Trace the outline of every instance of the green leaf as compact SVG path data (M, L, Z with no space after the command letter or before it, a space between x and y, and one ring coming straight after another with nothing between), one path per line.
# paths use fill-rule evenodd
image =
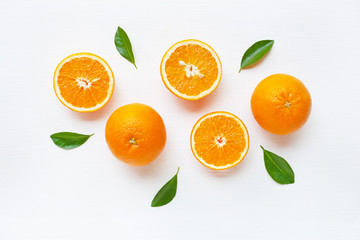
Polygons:
M264 160L266 169L269 174L274 180L280 184L291 184L295 182L294 175L294 173L290 166L285 159L271 152L266 150L261 146L263 150L264 154Z
M87 135L70 132L60 132L58 133L52 134L50 137L55 144L57 146L64 149L68 150L73 149L80 146L85 143L88 139L90 137L95 134Z
M274 43L274 40L262 40L255 43L249 48L247 50L243 56L242 58L241 65L239 72L244 68L245 68L255 63L261 59L272 47Z
M126 33L121 27L118 27L117 32L116 31L114 42L117 49L120 54L126 59L130 62L133 63L137 70L137 67L135 63L134 55L132 51L132 46L127 34Z
M151 206L153 207L157 207L165 205L172 201L176 194L177 188L177 176L179 171L179 167L174 177L167 182L157 193L152 201Z

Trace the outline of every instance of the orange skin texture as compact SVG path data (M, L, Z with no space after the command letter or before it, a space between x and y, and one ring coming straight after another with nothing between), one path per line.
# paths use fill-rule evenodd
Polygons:
M109 148L115 157L130 165L137 166L147 165L157 158L165 147L166 139L166 131L164 123L160 115L152 108L144 104L136 103L122 106L112 113L107 122L105 129L105 137ZM132 142L133 139L136 143Z
M305 123L310 115L312 103L310 93L302 82L295 77L285 74L274 74L261 81L254 90L251 100L251 106L252 112L256 120L261 127L270 132L275 134L282 135L289 134L301 128Z

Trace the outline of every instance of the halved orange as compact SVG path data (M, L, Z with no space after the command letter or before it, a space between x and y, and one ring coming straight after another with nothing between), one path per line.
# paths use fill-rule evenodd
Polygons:
M246 127L242 121L236 116L227 112L213 112L204 116L197 121L192 130L190 139L192 152L197 160L206 167L217 170L221 170L230 168L236 165L242 161L247 153L249 148L249 135Z
M222 72L222 68L220 60L215 51L207 44L198 40L190 39L188 40L180 41L172 46L164 55L161 62L160 68L162 79L165 85L172 93L181 98L189 100L198 100L208 95L215 90L221 80Z
M53 83L55 92L59 100L67 107L78 112L93 112L103 107L108 102L112 95L114 87L114 76L112 70L105 60L95 54L87 53L79 53L68 56L60 62L55 71Z

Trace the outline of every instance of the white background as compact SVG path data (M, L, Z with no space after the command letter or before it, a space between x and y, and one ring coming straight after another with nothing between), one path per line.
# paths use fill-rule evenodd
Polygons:
M0 110L0 240L17 239L360 239L360 152L359 143L360 103L359 99L360 85L359 63L360 53L360 2L356 0L330 1L279 0L215 1L205 0L159 1L84 1L0 1L0 17ZM110 114L118 107L133 102L145 103L157 110L164 120L168 137L165 149L157 160L145 167L131 167L115 159L107 148L104 135L105 124ZM192 37L207 42L216 50L223 64L223 76L220 85L210 96L196 102L181 100L167 90L160 79L159 66L163 54L173 43ZM276 136L261 129L252 116L249 103L254 88L262 79L274 73L287 73L299 78L307 87L312 95L313 107L308 123L296 133L286 136ZM114 70L116 82L113 96L107 106L95 113L76 113L63 106L56 97L52 85L53 73L58 63L67 56L77 52L92 52L104 58ZM220 172L207 169L196 161L190 150L189 137L193 125L202 115L217 110L229 111L240 117L248 127L251 143L250 150L242 163L232 169ZM286 158L294 170L296 181L293 185L280 185L274 182L265 171L260 145ZM238 74L241 57L250 44L262 39L274 39L275 43L271 51L261 63ZM66 151L56 147L48 136L58 131L72 131L82 133L96 133L84 145L74 150ZM178 192L172 203L160 208L151 208L150 203L157 190L174 175L180 165ZM132 43L138 70L118 54L113 43L117 25L126 30Z

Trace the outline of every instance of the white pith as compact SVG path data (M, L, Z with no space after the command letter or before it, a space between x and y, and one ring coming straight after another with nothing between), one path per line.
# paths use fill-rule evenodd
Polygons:
M184 69L186 73L186 77L188 78L193 77L198 75L201 79L202 77L203 79L204 75L200 73L199 69L195 66L191 64L187 64L183 61L182 60L178 62L180 66L184 66Z
M223 136L219 136L215 137L214 141L218 148L223 147L226 143L226 138Z
M54 76L54 87L56 94L61 102L66 106L73 110L81 112L91 112L101 108L102 107L108 102L111 96L111 92L113 91L114 85L114 79L112 71L107 63L101 58L93 54L87 53L80 53L78 54L74 54L66 58L61 62L59 64L56 69ZM59 75L59 72L63 65L68 62L76 58L81 58L83 57L90 58L98 61L103 65L109 76L110 81L109 82L109 87L107 95L103 102L99 103L93 107L89 108L83 108L77 107L68 102L62 97L60 93L60 89L56 81ZM91 86L91 82L93 82L98 80L100 79L95 79L91 81L85 78L78 78L80 79L76 79L77 85L80 87L88 88ZM88 82L88 84L85 83Z
M180 97L183 97L190 100L194 100L199 99L209 94L216 88L219 83L221 79L222 72L222 68L221 63L219 58L216 54L213 49L206 44L200 41L196 40L185 40L178 43L174 45L166 52L161 64L161 72L165 83L168 88L176 95ZM200 94L194 96L181 93L175 88L171 86L167 79L167 75L165 71L165 64L173 52L180 46L189 44L198 45L206 49L211 53L215 60L219 69L218 70L218 75L216 80L212 86L208 89L204 91ZM198 70L197 66L192 65L188 64L181 60L178 65L185 66L184 70L186 73L186 77L189 78L197 75L201 78L206 77Z
M244 124L239 118L232 114L225 112L215 112L209 114L202 119L199 120L195 125L191 134L191 141L192 145L191 147L193 151L194 154L199 161L206 166L208 166L211 168L219 170L226 169L235 165L242 161L242 160L247 153L247 152L249 148L249 138L247 130ZM195 140L194 138L196 129L201 125L201 123L205 121L206 119L214 117L219 115L229 117L237 121L242 129L244 130L245 142L247 142L247 145L238 160L231 164L229 164L222 166L216 166L212 164L210 164L204 161L197 153L194 148ZM226 144L226 140L225 142L221 147L225 144ZM220 147L218 144L216 146Z
M77 80L76 78L77 85L80 87L84 88L84 89L92 87L91 86L92 81L91 83L91 81L85 78L78 78Z

